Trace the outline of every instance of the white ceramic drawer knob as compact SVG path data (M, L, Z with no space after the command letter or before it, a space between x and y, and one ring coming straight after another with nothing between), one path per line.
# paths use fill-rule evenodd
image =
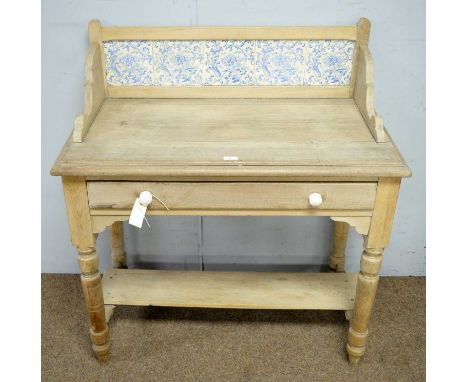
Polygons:
M323 201L322 198L321 194L317 193L311 193L308 198L310 206L313 207L317 207L321 205Z
M142 206L147 207L152 201L152 196L151 192L147 191L142 191L139 197L139 202Z

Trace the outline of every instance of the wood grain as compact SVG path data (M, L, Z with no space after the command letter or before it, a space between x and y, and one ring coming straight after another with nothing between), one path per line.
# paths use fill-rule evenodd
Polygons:
M401 178L412 175L374 108L374 86L372 57L368 48L370 21L362 17L357 26L329 27L103 27L96 19L89 23L89 49L86 61L84 113L75 120L75 128L51 171L51 175L61 175L73 245L77 247L83 289L90 322L90 332L95 354L101 360L106 360L110 349L107 323L116 304L225 308L304 309L337 309L346 311L351 323L348 335L347 351L351 363L356 364L364 353L371 311L375 296L384 247L388 244ZM102 285L95 245L97 234L110 226L114 267L126 267L122 222L128 220L132 204L140 192L150 190L169 206L169 212L154 201L146 215L269 216L329 216L335 221L334 252L329 265L338 271L344 271L344 252L349 224L366 237L358 277L354 274L187 272L113 269L105 273ZM282 39L335 39L356 40L351 86L141 87L107 87L102 41L115 40L205 40ZM319 191L324 201L319 207L310 208L307 195Z
M86 141L80 144L68 143L53 168L51 174L94 176L152 176L193 177L226 176L230 177L255 176L334 176L405 176L410 173L405 163L392 142L376 144L365 123L353 99L267 100L227 99L181 99L177 100L163 99L107 99L88 134ZM237 156L240 160L233 163L224 160L224 156Z
M349 229L349 224L345 222L334 221L334 227L333 238L332 253L329 260L329 267L336 272L345 272L345 252Z
M335 211L331 214L330 218L336 222L343 222L348 224L356 229L356 232L362 235L367 235L369 231L371 219L369 216L352 216L349 214L344 214L344 216L340 216L340 211Z
M360 18L357 27L357 34L354 52L353 57L353 63L351 81L351 94L354 94L356 78L358 68L359 64L358 63L359 49L360 45L368 46L368 40L369 42L371 23L367 18Z
M304 98L308 99L313 98L350 98L353 94L350 86L327 86L322 86L108 86L108 93L111 98L174 98L178 99L185 98L228 98L232 99L243 98L254 98L273 99L278 98L282 99L287 98Z
M351 222L358 232L367 232L369 225L372 210L304 210L234 210L172 210L168 211L162 210L148 210L146 216L297 216L320 217L330 216L334 219L339 219ZM91 211L92 214L91 219L94 233L100 233L117 221L128 221L131 210L97 209ZM340 216L332 216L335 214Z
M73 245L78 248L93 248L95 245L95 238L92 231L91 220L89 212L89 204L87 196L87 190L85 178L67 177L62 177L62 183L68 219L71 241Z
M368 46L369 39L370 37L371 23L369 19L362 17L359 20L357 27L357 31L356 44L359 45Z
M268 210L296 210L300 209L313 210L333 210L337 209L360 210L371 210L374 204L376 184L372 183L302 183L298 184L290 183L213 183L209 182L199 183L168 183L146 182L88 182L88 192L90 209L125 209L130 210L139 194L144 191L150 191L164 202L170 210ZM311 207L308 202L308 196L313 192L321 193L324 202L318 207ZM162 205L154 200L148 207L149 210L165 210Z
M257 309L312 309L345 310L354 309L354 291L357 274L295 273L238 272L205 272L183 271L127 270L112 269L105 272L103 278L104 298L105 304L118 305L140 305L190 307Z
M101 61L102 79L105 96L107 97L108 93L107 88L108 88L106 76L106 69L104 52L103 48L102 31L102 27L101 23L97 20L90 20L88 24L88 36L90 47L93 43L99 46Z
M370 131L378 143L387 142L390 140L383 126L383 118L375 113L374 102L374 84L373 80L374 76L373 71L373 67L371 54L369 48L362 44L359 49L357 64L356 80L354 86L354 99Z
M86 60L85 71L85 82L84 91L85 95L84 104L84 112L75 119L75 125L73 133L73 142L82 142L98 113L105 98L106 91L105 91L102 65L101 50L100 45L92 43L89 48Z
M150 138L162 143L179 142L261 142L276 143L280 141L299 143L305 140L319 142L373 142L373 137L369 132L357 107L352 99L315 99L311 100L291 99L178 99L108 99L104 104L89 135L89 141L102 142L107 137L113 140L131 137L139 143Z
M244 40L248 39L265 40L273 40L277 39L284 40L330 39L347 40L356 40L357 26L328 26L306 27L272 27L268 26L262 27L236 27L230 26L228 27L106 27L102 28L102 37L103 41L114 40Z
M384 248L388 245L390 238L392 225L398 197L401 180L400 178L381 178L378 183L377 193L376 195L373 215L369 234L364 241L367 248Z
M383 251L389 240L392 226L393 218L397 200L400 182L400 178L383 178L379 180L374 209L370 225L369 233L365 239L365 248L361 256L360 269L356 289L356 303L348 334L347 350L349 360L351 364L357 364L365 352L365 347L368 335L368 328L379 279L379 272L381 267L383 256Z
M127 256L124 247L124 235L123 226L122 222L118 221L112 224L110 228L111 252L112 259L112 263L114 268L127 268Z
M99 271L99 260L96 253L95 242L95 236L91 224L91 220L89 212L86 183L83 178L77 178L63 177L62 180L69 223L72 242L78 251L78 261L81 273L81 282L90 324L90 333L93 349L96 356L100 361L106 361L108 357L110 349L109 335L105 317L101 278Z

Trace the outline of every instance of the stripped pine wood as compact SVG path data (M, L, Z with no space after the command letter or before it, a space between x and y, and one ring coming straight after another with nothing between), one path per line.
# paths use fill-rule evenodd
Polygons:
M115 305L105 305L105 317L106 323L110 323L109 322L113 315L115 309Z
M364 177L360 176L346 177L342 176L340 177L322 176L308 177L298 176L296 172L296 175L291 175L285 179L289 182L295 182L299 183L308 182L368 182L377 182L379 178L374 176L372 177ZM117 180L122 181L175 181L174 177L167 173L167 179L166 180L162 174L156 180L152 177L137 175L121 176L117 179L113 176L107 175L103 175L99 177L87 176L86 181L113 181ZM217 182L222 181L236 181L241 180L245 182L252 182L259 181L259 175L255 176L244 175L241 179L234 176L219 176L206 176L201 179L196 176L186 176L184 180L188 182L202 181L206 182L215 181ZM265 182L274 182L277 178L266 176L261 177L260 181ZM294 173L294 170L301 169L301 166L291 166L290 168ZM176 165L171 167L177 170ZM255 168L254 166L249 166L250 169ZM176 181L180 181L183 179L179 179Z
M360 181L364 178L383 176L388 177L406 177L411 176L411 172L407 166L390 165L384 166L374 166L370 164L365 166L347 165L280 165L221 165L217 164L193 165L182 165L148 164L143 167L144 162L118 164L112 161L90 162L82 161L79 167L76 162L72 163L64 161L60 163L57 162L51 170L51 175L59 175L91 178L95 180L100 177L107 180L139 180L148 179L152 181L278 181L315 181L318 177L322 179L331 173L330 178L334 181L342 177L346 181L351 181L350 176Z
M348 98L352 96L352 88L349 86L317 86L312 86L185 86L181 87L161 86L108 86L109 97L114 98L174 98L178 99L185 98L195 98L199 99L208 98L228 98L232 99L243 98L278 99L297 98L304 98L308 99L313 98Z
M356 305L354 309L348 334L347 350L349 360L351 364L357 364L364 354L368 335L368 327L375 298L379 279L379 274L383 258L383 252L389 241L400 184L400 179L396 178L383 178L379 180L376 197L373 215L371 219L369 232L364 241L364 249L362 253L358 278L356 289Z
M155 140L153 144L146 140L135 139L133 144L122 146L124 139L104 142L89 142L85 145L71 146L62 163L58 164L56 172L64 175L75 171L79 173L86 171L86 176L96 176L102 168L111 173L120 171L124 174L137 171L143 175L149 176L158 174L157 167L163 172L165 166L224 166L229 173L229 167L250 166L258 166L257 171L261 174L260 167L273 166L310 166L309 171L302 172L311 176L323 175L322 166L332 176L344 175L340 167L356 168L356 175L371 176L390 173L395 175L402 174L407 176L409 172L390 145L376 147L372 143L362 142L267 142L229 141L210 141L208 136L206 141L191 142L187 141L174 142L170 147L164 142ZM275 173L280 174L283 168L269 168L264 175ZM249 173L248 168L237 169L238 174ZM186 173L191 174L191 167ZM118 160L119 156L125 160ZM233 157L237 159L224 159Z
M102 28L102 37L103 41L116 40L244 40L248 39L267 40L273 40L277 39L284 40L330 39L347 40L356 40L356 34L357 30L356 26L321 26L317 27L106 27Z
M76 119L75 128L51 170L51 175L61 175L72 243L77 248L84 296L90 322L91 340L96 357L102 361L107 360L110 348L108 322L117 304L226 308L303 309L343 309L350 324L347 347L350 364L356 364L364 354L371 312L376 292L383 252L389 241L401 178L412 174L375 111L372 58L369 49L370 21L361 17L357 26L335 27L171 27L164 28L104 27L95 19L89 23L89 50L86 62L85 106L83 114ZM338 272L344 271L344 252L349 225L365 236L359 274L189 272L113 269L106 272L101 281L96 245L97 235L109 227L114 268L126 268L122 222L128 220L132 205L139 193L150 190L169 206L168 211L153 201L146 213L150 216L327 216L335 221L334 250L329 265ZM335 39L356 41L350 86L239 86L171 87L107 86L102 41L115 40L201 40L224 39Z
M82 178L63 177L62 180L69 222L72 244L77 248L78 254L78 261L81 273L81 281L85 303L87 308L90 325L90 333L93 349L97 358L101 361L107 361L110 350L109 333L105 317L105 313L102 290L101 276L99 272L99 260L96 253L95 242L95 236L93 233L89 212L86 187L86 181Z
M317 209L299 210L217 210L166 210L148 209L145 215L154 216L233 216L330 216L334 218L333 214L337 214L337 219L349 217L368 217L372 216L372 210L321 210ZM110 209L91 209L90 212L92 220L94 217L119 216L130 215L130 210Z
M336 222L343 222L347 223L355 228L357 232L358 233L362 235L367 235L369 231L371 219L370 217L356 216L349 216L349 214L345 214L348 216L331 216L331 219L335 221Z
M353 58L353 63L351 81L351 93L353 96L355 87L356 77L358 66L358 60L357 60L359 53L360 45L367 46L369 41L370 33L370 21L366 18L360 18L357 27L357 32L356 41Z
M399 178L380 178L375 201L374 210L369 236L366 238L365 245L370 248L383 248L387 246L389 242L391 234L391 230L401 181Z
M128 138L129 132L144 139L153 138L158 141L164 142L183 141L190 142L205 141L229 141L256 142L262 140L273 143L282 139L288 142L315 141L368 142L373 143L374 141L353 99L317 99L311 100L289 99L263 99L259 100L243 99L228 100L220 99L182 99L178 100L166 99L110 99L105 102L93 126L93 131L88 135L88 139L101 142L107 132L112 139Z
M369 49L367 46L361 45L359 48L356 77L354 89L354 99L368 127L375 139L377 143L388 142L389 138L383 126L383 120L381 116L377 115L374 108L374 98L373 67L371 54Z
M87 196L87 190L85 178L67 177L62 177L62 183L65 200L70 231L71 243L76 247L91 248L95 246L95 239L91 227L91 220L89 212L89 204Z
M371 210L374 204L376 184L370 183L302 183L298 184L290 183L213 183L209 182L199 183L177 183L137 182L88 182L88 193L90 209L131 209L136 198L144 191L149 191L157 196L172 210L188 210L192 209L203 210L247 210L251 209L272 210L322 209L331 210L347 209L352 210ZM308 200L309 195L315 192L320 193L323 198L323 204L317 207L310 207ZM148 207L149 210L166 208L154 200Z
M166 173L181 177L199 175L212 176L211 172L229 176L264 176L273 175L328 176L406 176L411 173L392 142L376 144L356 105L352 99L269 100L183 99L178 100L158 99L133 100L129 99L106 99L84 142L80 144L68 143L52 170L52 174L81 176L120 175L160 176ZM223 159L227 156L237 156L239 160L232 162Z
M101 23L97 20L91 20L88 24L88 30L89 42L90 46L94 44L98 45L100 53L101 60L102 80L104 92L106 97L108 96L108 88L106 76L105 56L104 54L102 36L102 28Z
M127 268L127 256L124 247L124 237L123 224L119 221L115 221L110 228L111 250L113 268Z
M85 82L85 89L84 112L75 119L75 126L73 134L73 141L81 143L96 117L105 98L105 94L101 54L100 47L96 44L92 44L89 49L86 61Z
M111 305L140 305L217 308L264 309L311 309L348 310L354 308L354 288L356 284L356 274L348 273L339 274L311 273L224 272L165 271L151 270L128 270L110 269L103 274L104 302Z
M349 224L345 222L336 221L334 222L333 245L333 250L329 260L329 267L336 272L345 272L345 252L349 229Z
M358 45L368 46L370 35L371 24L368 18L360 18L357 26L357 30L356 43Z
M164 210L151 210L147 211L146 215L151 216L307 216L311 217L330 216L334 219L338 219L349 222L356 228L357 232L363 234L368 233L370 218L372 214L372 210L315 210L311 209L309 210L172 210L168 211ZM94 233L100 233L117 221L125 221L129 220L131 210L101 209L91 210L91 219ZM339 215L338 217L332 216L333 214ZM366 219L357 219L366 217Z

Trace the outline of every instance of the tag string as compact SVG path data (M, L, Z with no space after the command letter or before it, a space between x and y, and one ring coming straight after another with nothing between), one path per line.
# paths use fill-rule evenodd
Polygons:
M164 202L155 195L152 193L150 194L161 204L165 207L168 212L170 210Z

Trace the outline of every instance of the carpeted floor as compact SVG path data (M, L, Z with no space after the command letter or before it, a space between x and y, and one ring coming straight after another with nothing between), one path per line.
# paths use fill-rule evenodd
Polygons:
M348 325L343 312L327 311L275 311L191 309L147 307L117 307L110 323L111 345L111 357L107 364L101 365L93 356L88 334L87 318L78 275L42 275L42 381L259 381L425 381L425 277L381 278L370 329L370 337L366 354L356 368L347 364L345 348Z

